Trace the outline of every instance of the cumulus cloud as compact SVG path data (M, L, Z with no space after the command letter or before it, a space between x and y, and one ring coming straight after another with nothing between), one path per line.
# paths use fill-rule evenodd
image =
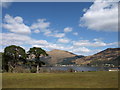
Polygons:
M116 42L110 43L106 43L103 41L99 39L94 39L93 41L85 40L73 41L73 45L77 46L81 46L92 47L100 47L109 46L116 45Z
M62 44L51 43L46 41L47 40L36 40L32 38L31 38L28 36L23 35L22 37L25 39L22 39L21 36L22 35L10 33L5 34L7 33L3 33L3 38L2 39L3 41L1 45L4 47L5 46L11 45L15 44L13 45L18 45L24 47L24 49L29 50L29 47L36 47L40 47L46 50L51 50L55 49L64 50L75 53L75 54L88 55L92 53L96 53L94 52L92 51L94 50L91 50L85 47L79 47L79 48L75 46L71 45L69 46L68 44L67 46ZM31 45L28 47L28 46L26 48L26 45Z
M35 31L34 29L34 33L40 33L40 30L36 29Z
M72 30L73 29L69 27L65 28L64 29L64 33L62 33L58 31L50 29L50 22L46 21L46 19L38 19L36 23L34 23L30 26L25 25L23 21L24 21L22 17L19 16L13 17L7 14L6 14L4 19L3 28L4 28L10 31L11 32L4 33L0 33L0 36L2 36L2 38L0 38L0 44L3 46L14 45L12 44L22 46L26 45L30 46L41 47L48 50L56 49L65 50L75 53L80 54L84 54L93 53L93 51L97 52L97 50L92 50L88 47L102 47L107 46L116 45L119 44L115 42L111 43L106 43L103 41L99 39L94 39L93 41L87 40L73 41L65 37L66 32L71 32ZM49 36L58 38L58 41L56 41L61 43L58 43L54 42L54 43L46 41L47 40L38 40L31 37L30 38L29 32L30 34L32 30L35 33L42 33L46 36ZM74 35L78 35L78 33L76 32L71 33ZM64 43L68 43L70 42L72 43L68 45Z
M64 50L65 48L65 47L59 44L51 43L45 40L40 40L34 39L27 35L22 34L10 33L0 33L0 36L2 36L0 39L0 41L3 41L1 42L0 43L2 46L14 45L12 44L17 45L18 45L22 46L27 45L39 47L43 47L43 48L52 50L53 49L60 49Z
M65 33L63 33L52 31L48 29L46 31L45 29L44 35L46 36L50 36L58 38L61 38L65 36Z
M71 41L70 40L65 38L58 39L59 42L62 42L60 43L56 43L54 41L54 43L46 41L47 40L39 40L32 38L28 35L23 34L9 33L0 33L0 36L2 36L2 38L0 38L0 41L3 41L1 42L0 43L4 48L4 46L13 45L13 44L15 45L24 46L26 48L25 46L27 45L30 46L39 47L43 48L47 50L51 50L56 49L64 50L72 52L76 54L88 55L96 53L101 50L92 50L88 47L101 47L113 45L117 45L118 43L115 42L111 43L106 43L102 41L100 43L99 39L94 39L93 41L95 42L92 42L88 40L73 41L73 43L69 44L60 44L63 43L67 43ZM27 49L28 51L28 46Z
M50 26L50 22L46 22L46 19L38 19L37 22L32 24L31 29L38 29L42 30L46 29Z
M2 37L1 39L0 37L0 41L3 41L0 43L4 48L4 46L13 45L13 44L16 45L23 46L28 45L34 47L32 46L37 47L39 47L49 50L57 49L69 51L75 53L85 52L84 53L90 52L85 48L80 47L83 48L78 50L77 51L78 47L71 45L67 45L67 46L63 44L60 44L49 42L45 40L38 40L34 39L27 35L22 35L14 33L0 33L0 34ZM69 41L65 41L59 40L63 42L67 42Z
M1 37L2 35L1 42L2 40L1 45L5 46L14 44L17 45L28 45L37 44L44 45L49 43L45 40L37 40L30 37L31 36L17 34L13 33L0 33Z
M52 34L51 36L60 38L65 36L65 34L63 33L54 33L56 34Z
M51 29L50 28L50 22L46 21L46 19L38 19L37 22L32 24L30 28L36 33L39 33L40 30L45 36L50 36L58 38L64 37L65 35L65 33L61 33L56 31L54 31ZM36 29L37 29L37 30L36 31Z
M79 26L84 26L88 28L89 29L95 30L98 31L111 31L115 32L118 31L118 3L116 2L109 2L105 0L100 0L99 2L96 0L84 14L80 19L80 23Z
M2 42L1 45L5 46L15 44L16 45L20 45L25 44L29 41L30 41L31 38L25 35L23 35L12 33L0 33L1 37L2 36L1 40L2 38Z
M72 34L77 36L78 34L79 33L75 32Z
M106 44L109 46L114 46L119 47L120 46L120 42L113 42L111 43Z
M73 49L73 52L76 53L87 53L91 51L91 50L85 47L81 47L79 48Z
M35 33L39 33L40 31L44 33L45 36L46 34L46 36L50 34L51 32L51 30L47 28L51 27L50 26L50 22L47 22L46 19L38 19L36 23L33 23L30 27L30 29L34 31Z
M87 8L85 8L84 7L83 12L86 12L87 10Z
M51 43L45 45L41 45L35 44L37 45L31 45L34 47L40 47L50 50L56 49L65 50L65 47L59 44Z
M53 32L48 29L48 30L45 31L44 35L46 36L50 36L58 38L61 38L65 36L65 33Z
M46 19L38 19L36 23L34 23L30 26L25 25L23 21L24 21L22 17L19 16L13 17L7 14L6 14L4 18L4 21L2 25L3 27L4 28L11 32L19 34L30 34L32 30L34 33L38 33L42 32L44 34L42 35L56 37L56 38L60 38L65 36L65 33L56 32L56 29L54 32L51 28L50 30L50 22L46 21Z
M64 32L71 32L72 30L72 28L70 27L66 27L65 29L64 27Z
M11 32L22 34L30 34L31 32L30 28L28 27L30 26L28 26L23 23L23 18L18 16L14 17L10 16L11 15L6 14L4 18L4 22L2 26L4 26L2 27L10 31Z
M65 38L62 38L58 39L58 42L63 43L69 43L71 41L69 39Z

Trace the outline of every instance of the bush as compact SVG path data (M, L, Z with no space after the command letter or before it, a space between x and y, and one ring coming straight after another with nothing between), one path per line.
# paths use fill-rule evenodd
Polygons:
M37 71L35 67L31 69L30 72L32 73L36 73Z
M75 72L75 70L71 68L67 71L71 72Z
M25 68L21 66L18 66L14 68L13 71L15 73L30 73L30 70Z

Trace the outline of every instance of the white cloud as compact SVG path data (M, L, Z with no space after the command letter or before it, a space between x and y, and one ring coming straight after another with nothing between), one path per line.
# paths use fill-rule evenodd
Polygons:
M64 27L64 32L71 32L72 30L72 28L70 27L66 27L65 29Z
M2 27L10 31L11 32L22 34L27 34L31 33L31 31L29 27L30 26L28 26L23 23L23 18L18 16L14 17L14 18L11 16L7 14L6 14L4 18L4 22L2 26L4 26Z
M50 22L46 22L46 19L39 19L38 18L37 23L33 23L31 27L31 29L38 29L42 30L46 29L50 26ZM43 32L44 32L44 31L43 30Z
M40 30L36 29L35 31L34 29L34 33L40 33Z
M28 45L40 47L51 50L54 49L60 49L64 50L65 48L65 47L59 44L51 43L45 40L38 40L34 39L27 35L18 34L14 33L0 33L0 36L2 36L2 38L0 38L0 41L3 41L1 42L0 43L2 46L14 45L12 44L21 46Z
M63 33L57 33L52 35L50 35L54 37L61 38L65 36L65 34Z
M50 22L47 22L46 19L38 19L36 23L34 23L29 27L33 30L34 30L35 33L39 33L41 30L42 34L43 32L45 36L49 36L50 33L51 35L51 30L47 28L51 27L50 26Z
M87 8L85 8L84 7L83 12L86 12L87 10Z
M50 29L50 22L47 22L46 19L38 19L36 23L33 23L30 27L24 24L23 21L24 21L23 18L18 16L14 17L13 17L9 15L5 15L3 26L5 28L11 32L13 33L0 33L0 37L1 35L2 37L0 40L1 41L0 44L3 46L13 45L14 43L14 45L25 46L25 45L32 46L41 47L45 49L51 50L54 49L58 49L70 51L74 53L81 54L85 53L83 54L93 53L94 50L91 50L87 47L102 47L107 46L114 45L118 44L116 42L110 43L106 43L99 39L95 39L92 41L87 40L73 41L73 43L68 45L64 44L67 43L69 43L71 41L72 43L72 41L66 38L65 39L65 34L66 34L65 32L71 32L72 31L72 27L71 29L67 27L66 31L62 33L58 31ZM28 33L31 33L31 29L30 31L31 28L35 34L36 33L42 32L45 36L50 36L54 37L59 38L58 40L59 44L54 42L54 43L46 41L47 40L38 40L31 37L30 37ZM73 35L78 35L78 33L76 32L74 32ZM61 43L63 44L60 44Z
M88 41L90 40L82 40L78 41L73 41L73 45L78 46L90 46L92 44Z
M25 35L23 35L12 33L0 33L2 37L1 40L2 38L2 44L0 45L6 46L15 44L13 45L20 45L28 43L27 42L31 40L31 38Z
M120 42L113 42L111 43L106 44L109 46L114 46L119 47L120 46Z
M57 38L61 38L65 36L65 33L56 33L48 30L48 31L45 32L44 35L49 36L56 37Z
M35 33L39 33L41 30L42 34L43 32L45 36L49 36L50 33L51 35L51 30L47 28L51 27L50 26L50 22L47 22L46 19L38 19L36 23L34 23L29 27L33 30L34 30Z
M71 52L78 53L87 53L91 52L91 50L85 47L81 47L79 48L73 49L73 51Z
M70 46L66 46L63 44L59 44L48 42L45 40L38 40L34 39L27 35L23 35L12 33L0 33L1 36L2 34L2 39L1 37L0 41L2 41L2 43L0 43L3 47L11 45L15 44L14 45L24 46L27 51L29 49L27 48L31 46L34 47L40 47L46 50L60 49L61 50L72 51L70 52L75 51L72 53L80 52L84 52L83 50L81 51L76 51L77 49L77 47ZM84 48L85 52L86 52L87 52L86 48L85 50ZM26 45L30 45L28 46L26 48Z
M47 40L39 40L32 38L28 35L23 34L9 33L0 33L0 36L2 36L2 38L0 38L1 43L0 41L1 47L2 46L5 47L5 46L14 45L12 44L16 45L23 46L28 50L28 47L32 46L33 48L33 46L36 47L40 47L46 50L50 50L57 49L64 50L72 52L76 54L88 55L93 54L98 52L98 50L91 50L89 47L88 49L89 45L91 47L101 47L113 45L115 46L119 43L115 42L111 43L106 43L102 41L101 41L98 39L94 39L94 42L89 42L91 41L87 40L73 41L73 44L64 44L65 43L70 42L68 38L68 40L65 38L58 39L59 41L63 43L63 44L57 43L54 42L54 43L46 41ZM27 44L27 48L26 46Z
M50 31L49 29L45 31L44 34L46 36L50 36L52 32L53 31Z
M78 34L79 33L75 32L72 34L77 36Z
M111 31L116 32L118 29L118 3L114 2L109 2L104 0L100 0L98 3L97 0L91 5L91 7L84 13L83 17L80 18L80 24L78 25L83 26L84 26L88 28L89 29L95 30L98 31Z
M69 43L71 41L69 39L65 38L62 38L58 39L58 42L63 43Z
M40 47L44 48L48 50L58 49L63 50L65 50L65 47L59 44L49 43L50 44L41 45L35 44L31 46L36 47Z
M46 36L50 36L58 38L61 38L65 36L65 33L61 33L56 31L52 31L50 28L49 30L50 26L50 22L47 22L46 19L38 19L36 23L34 23L30 26L25 25L23 22L23 18L18 16L14 17L10 16L11 15L6 14L4 18L4 23L2 24L3 28L4 28L10 31L11 32L19 34L30 34L31 33L31 29L34 33L40 33L41 32Z
M35 31L34 32L38 33L39 32L38 29L39 30L44 33L45 36L50 36L58 38L64 37L65 35L65 33L61 33L57 31L54 31L50 29L50 22L47 22L46 19L38 19L37 22L32 24L30 28L33 30ZM34 30L36 30L37 28L37 31Z
M50 36L58 38L64 37L65 35L65 33L59 33L61 32L52 31L50 28L49 30L50 26L50 22L47 22L46 19L38 19L36 23L33 23L30 27L24 24L23 22L23 18L18 16L14 17L10 16L11 15L6 14L4 18L4 22L2 26L4 26L2 27L10 31L11 32L19 34L27 34L31 33L31 29L34 33L40 33L41 32L46 36Z
M37 44L44 45L49 43L45 40L37 40L30 37L30 36L18 34L12 33L0 33L1 36L2 34L1 42L2 40L1 45L6 46L7 45L11 45L15 44L16 45L30 45Z
M89 47L99 47L110 46L115 45L115 47L117 43L116 42L110 43L106 43L99 39L94 39L93 41L85 40L73 41L73 45L76 46L80 47L78 46L83 46L86 47L84 46Z

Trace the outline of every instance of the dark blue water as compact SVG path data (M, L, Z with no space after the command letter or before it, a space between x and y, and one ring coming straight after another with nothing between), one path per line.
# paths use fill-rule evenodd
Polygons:
M57 70L66 71L71 69L77 71L108 71L109 67L89 67L75 66L56 66L52 67L45 67L48 69L53 70Z

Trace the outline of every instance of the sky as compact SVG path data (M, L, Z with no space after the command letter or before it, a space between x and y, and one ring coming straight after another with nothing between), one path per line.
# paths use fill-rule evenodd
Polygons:
M101 2L93 1L95 2L18 2L6 3L2 3L2 31L0 34L2 36L1 41L1 49L0 51L3 51L6 46L13 45L17 45L22 47L27 51L32 47L40 47L47 51L50 51L56 49L65 50L74 53L78 55L91 55L108 48L114 48L118 47L118 4L115 2L107 2L103 0L99 1Z

